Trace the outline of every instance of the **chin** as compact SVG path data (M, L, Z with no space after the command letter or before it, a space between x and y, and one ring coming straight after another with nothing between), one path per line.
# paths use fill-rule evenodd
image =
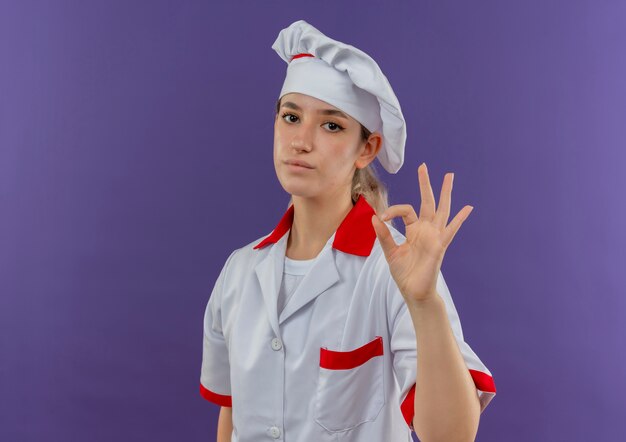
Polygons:
M310 180L300 179L299 177L287 176L282 176L278 175L278 179L281 185L286 192L293 195L302 196L309 196L314 187L312 184L315 184Z
M297 197L308 198L316 196L314 193L300 189L294 189L284 188L285 191L293 197Z
M295 185L291 184L287 185L283 184L282 186L285 191L292 196L299 197L307 198L316 196L318 194L312 191L311 186L306 186L305 184Z

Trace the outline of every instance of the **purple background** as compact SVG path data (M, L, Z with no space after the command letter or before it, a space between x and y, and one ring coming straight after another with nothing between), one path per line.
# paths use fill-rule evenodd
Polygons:
M498 393L481 418L478 441L597 441L626 439L625 275L626 55L626 3L617 1L362 2L287 2L75 1L12 1L0 5L0 441L213 441L219 409L198 394L204 307L219 271L230 251L272 231L289 199L276 178L272 161L273 111L287 66L270 47L280 30L301 17L330 36L361 48L376 59L398 94L408 125L405 165L397 175L380 174L390 187L391 204L420 203L416 169L423 160L428 164L437 201L444 172L455 171L452 217L467 203L476 206L448 250L442 267L460 315L467 341L493 373Z

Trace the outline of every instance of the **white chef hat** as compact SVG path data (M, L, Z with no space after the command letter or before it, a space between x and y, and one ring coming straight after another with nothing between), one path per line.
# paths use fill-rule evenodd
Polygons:
M280 32L272 47L288 65L285 81L279 94L279 98L288 93L297 92L317 98L330 104L345 112L365 126L371 132L377 131L382 134L382 145L377 157L387 172L395 174L403 164L406 138L406 125L398 100L388 80L376 62L367 54L355 47L330 38L304 20L298 20Z

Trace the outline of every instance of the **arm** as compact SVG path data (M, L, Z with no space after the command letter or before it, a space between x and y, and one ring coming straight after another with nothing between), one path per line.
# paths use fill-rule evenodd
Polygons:
M474 441L477 433L480 414L480 404L475 386L455 339L447 317L443 299L438 295L430 297L427 301L410 303L408 306L415 328L418 352L417 373L414 408L415 412L413 424L420 440L428 442L444 441L448 442L465 441Z
M232 408L221 406L218 422L217 437L217 442L230 442L233 429L232 418Z
M426 166L423 162L418 168L421 202L419 218L411 204L395 205L387 208L379 219L376 214L372 216L372 222L389 266L390 272L407 305L415 330L417 349L417 373L415 386L413 426L421 440L429 442L447 441L473 441L476 437L481 409L480 402L472 376L468 370L446 312L446 304L437 289L442 261L448 247L462 224L473 210L472 206L467 205L449 222L453 173L446 174L442 185L440 203L436 205ZM406 230L405 241L398 246L385 222L399 216L403 218Z

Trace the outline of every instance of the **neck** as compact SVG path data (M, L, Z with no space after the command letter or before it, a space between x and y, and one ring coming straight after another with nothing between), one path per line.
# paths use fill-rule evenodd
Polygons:
M287 257L300 260L311 259L317 256L332 235L353 207L350 189L339 194L327 195L323 198L310 198L293 196L294 217L288 240L286 252Z

